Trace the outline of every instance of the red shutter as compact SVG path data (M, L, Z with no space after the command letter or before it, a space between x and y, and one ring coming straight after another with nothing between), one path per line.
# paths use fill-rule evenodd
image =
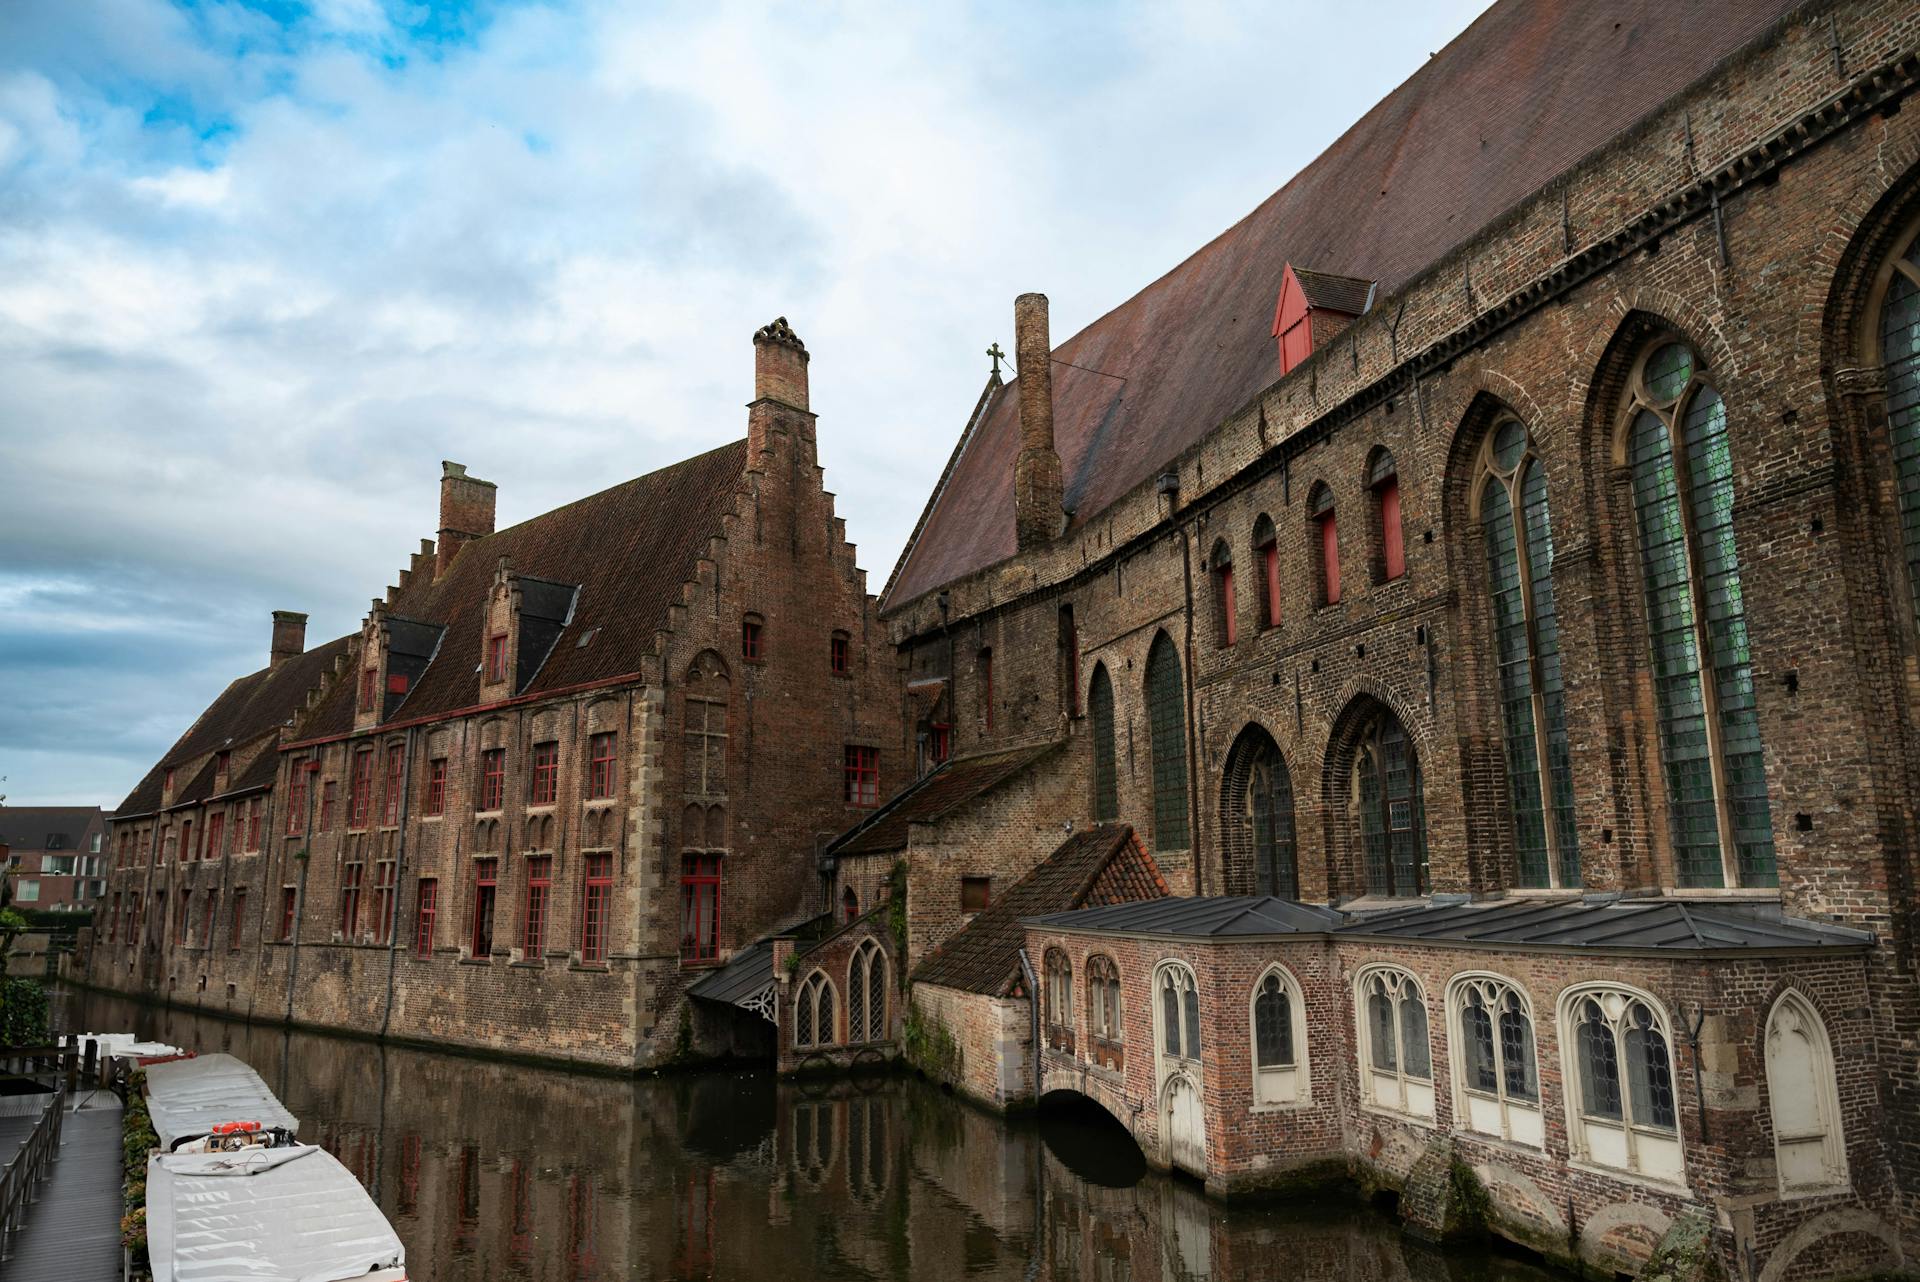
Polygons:
M1396 477L1381 484L1376 491L1380 514L1384 577L1390 581L1405 574L1405 559L1400 510L1400 492Z
M1279 562L1277 543L1268 543L1261 550L1262 567L1266 586L1266 623L1268 627L1278 627L1281 621L1281 604Z
M1331 605L1340 601L1340 579L1337 530L1335 516L1331 511L1320 518L1320 530L1323 580L1325 591L1325 603Z

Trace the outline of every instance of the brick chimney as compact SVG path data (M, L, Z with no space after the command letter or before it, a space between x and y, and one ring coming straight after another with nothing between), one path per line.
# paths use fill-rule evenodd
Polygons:
M443 474L441 482L439 526L436 543L435 579L441 576L464 543L494 533L497 488L493 483L469 476L464 465L443 460Z
M749 461L755 460L766 450L768 430L780 427L790 431L810 432L813 417L809 410L808 371L809 355L803 343L784 317L780 317L755 332L755 398L749 407Z
M271 613L273 621L270 656L270 666L276 668L286 661L302 654L305 648L305 637L308 615L300 612L276 610Z
M1043 293L1025 293L1015 300L1015 331L1018 374L1017 378L1022 447L1015 464L1016 541L1020 551L1043 545L1059 535L1062 515L1062 469L1054 438L1048 300Z

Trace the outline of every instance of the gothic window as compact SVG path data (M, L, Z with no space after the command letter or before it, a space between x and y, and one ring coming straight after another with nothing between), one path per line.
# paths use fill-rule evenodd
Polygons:
M1280 625L1282 604L1277 534L1271 518L1263 514L1256 521L1253 528L1253 545L1258 573L1260 627L1264 629L1276 627Z
M1373 503L1374 532L1378 549L1375 570L1379 582L1394 580L1405 575L1405 557L1401 515L1400 489L1395 462L1390 452L1383 447L1375 451L1368 472L1368 487Z
M1093 764L1093 812L1095 820L1104 821L1118 818L1117 766L1114 699L1111 681L1104 664L1096 664L1090 684L1088 699L1091 720Z
M887 981L884 954L877 943L868 938L855 949L849 964L847 1016L849 1045L887 1038Z
M1158 998L1157 1018L1160 1025L1160 1044L1164 1059L1198 1062L1202 1054L1197 987L1192 971L1180 964L1166 964L1158 971L1156 983Z
M684 787L689 796L724 796L727 791L728 702L729 681L712 656L702 656L689 674L685 704Z
M1415 896L1427 893L1428 859L1424 822L1423 785L1414 747L1397 718L1383 707L1364 726L1356 749L1354 800L1362 843L1368 893L1389 896Z
M1230 648L1237 641L1237 597L1231 552L1224 539L1216 542L1210 557L1210 575L1213 587L1214 607L1216 622L1215 632L1217 645Z
M828 1046L835 1042L835 989L825 973L815 970L800 986L794 1004L795 1017L793 1043L796 1048Z
M1884 362L1887 385L1887 416L1898 486L1902 546L1916 608L1920 610L1920 241L1913 241L1893 262L1886 296L1879 319L1880 359Z
M1079 649L1078 634L1072 604L1060 606L1057 627L1057 643L1059 670L1059 683L1064 708L1070 718L1078 718L1081 712L1079 701Z
M1389 967L1375 967L1362 971L1356 980L1355 1000L1359 1037L1359 1066L1363 1101L1372 1107L1427 1120L1434 1118L1435 1101L1425 996L1419 983L1409 972Z
M1248 727L1230 756L1222 788L1223 817L1222 836L1229 888L1235 892L1295 898L1298 894L1293 792L1287 767L1271 737L1257 727Z
M1821 1017L1804 996L1789 990L1778 999L1768 1021L1765 1048L1766 1070L1779 1189L1784 1197L1846 1189L1849 1178L1831 1043Z
M1531 1008L1524 995L1510 982L1490 974L1457 977L1449 987L1448 1000L1456 1070L1456 1119L1476 1132L1537 1148L1544 1145L1544 1129L1539 1106L1539 1084Z
M1304 1002L1297 982L1282 966L1270 967L1254 985L1250 1011L1254 1072L1254 1101L1257 1106L1303 1103L1309 1093L1306 1060L1307 1039Z
M1183 687L1179 656L1164 632L1159 632L1150 647L1146 671L1146 696L1151 738L1155 851L1185 850L1190 845L1188 809L1188 767L1184 715Z
M1677 880L1681 886L1778 885L1743 592L1733 524L1734 492L1726 407L1691 348L1679 341L1660 341L1645 354L1634 370L1627 426L1627 448L1643 566L1655 696Z
M1087 1006L1090 1030L1094 1036L1109 1042L1119 1043L1124 1040L1121 1010L1121 992L1117 967L1111 958L1104 955L1094 955L1087 960Z
M1575 1083L1569 1094L1569 1140L1574 1159L1675 1183L1680 1182L1683 1173L1667 1017L1652 997L1615 985L1587 985L1570 990L1561 1000L1561 1044L1573 1061L1563 1079Z
M1544 468L1522 423L1510 417L1498 421L1483 444L1479 461L1479 514L1487 555L1516 858L1517 885L1537 888L1581 885L1553 581L1553 547Z
M1047 1023L1052 1027L1071 1030L1074 1025L1072 972L1070 960L1059 949L1051 949L1046 954L1044 962L1046 993L1045 1011Z
M1341 597L1337 526L1332 491L1323 483L1317 483L1310 494L1307 507L1314 558L1313 571L1319 606L1337 605Z

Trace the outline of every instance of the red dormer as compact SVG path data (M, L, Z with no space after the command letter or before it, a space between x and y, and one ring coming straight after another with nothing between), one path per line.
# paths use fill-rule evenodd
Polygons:
M1282 375L1288 373L1370 308L1375 283L1366 279L1297 269L1289 262L1284 269L1272 330L1277 345Z

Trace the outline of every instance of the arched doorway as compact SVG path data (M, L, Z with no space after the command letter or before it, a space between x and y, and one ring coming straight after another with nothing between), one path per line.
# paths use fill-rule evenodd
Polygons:
M1162 1119L1166 1160L1171 1166L1203 1178L1207 1175L1205 1122L1198 1092L1190 1078L1182 1073L1170 1077L1163 1092Z
M1268 895L1297 898L1299 893L1293 794L1289 770L1270 734L1255 724L1242 731L1229 756L1221 788L1221 837L1225 886L1230 893Z

